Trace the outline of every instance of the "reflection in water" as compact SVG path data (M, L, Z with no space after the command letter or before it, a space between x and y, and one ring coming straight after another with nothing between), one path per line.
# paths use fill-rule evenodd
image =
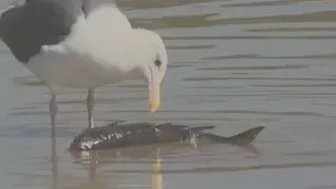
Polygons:
M115 183L108 183L111 185L118 187L122 186L135 188L144 186L148 187L148 184L142 185L140 183L146 175L150 175L151 179L151 183L150 184L152 189L163 189L163 173L177 173L186 171L197 172L203 169L202 167L192 170L183 169L179 170L169 169L165 171L162 170L162 162L166 159L168 164L172 165L181 163L194 163L197 161L202 161L202 155L209 155L208 147L210 150L212 146L217 146L215 145L209 145L193 147L192 145L174 144L161 144L159 145L154 145L131 147L121 148L108 150L96 151L68 152L73 156L73 163L82 167L87 171L87 181L80 184L80 189L106 188L107 183L102 183L102 181L109 182L108 180L115 178L121 175L120 179L115 180ZM57 151L56 139L53 135L51 138L52 144L52 189L64 188L64 180L60 179L59 162ZM115 170L108 170L114 176L108 176L109 179L100 178L98 171L98 167L105 168L112 164L115 167L126 166L130 164L136 164L140 166L145 165L146 168L140 170L133 166L129 169ZM239 148L252 152L255 156L259 156L260 152L252 144L245 146L236 146ZM132 184L130 181L133 182L132 174L139 175L141 179ZM197 156L196 161L192 156L188 154L191 150L196 150ZM209 172L216 171L216 168L210 168ZM71 187L74 187L74 183L71 183ZM160 157L164 154L165 158ZM122 182L125 178L126 183ZM181 160L185 158L185 162ZM183 158L183 153L186 153ZM226 144L220 144L224 146ZM239 166L238 169L242 169ZM105 176L107 174L101 174Z
M54 189L58 188L58 180L59 170L57 150L57 141L55 136L55 132L52 132L51 141L51 156L52 170L52 189Z
M156 157L153 162L151 167L153 168L151 170L152 174L151 178L152 182L152 189L162 189L163 187L163 180L161 164L160 153L160 149L158 148L157 150Z
M110 152L102 153L98 151L94 151L82 153L74 154L76 158L75 159L79 160L79 164L89 164L88 171L88 182L85 184L82 183L80 189L93 189L98 187L102 183L99 183L99 178L97 175L97 169L100 163L100 159L105 156L105 158L110 158L112 159L121 154L118 150L111 153ZM150 161L150 169L148 172L151 176L151 183L152 189L163 189L163 183L160 153L160 148L154 147L151 152L152 156L152 161ZM59 161L57 153L57 141L54 132L51 138L51 157L52 169L51 167L52 175L52 179L51 188L56 189L61 188L60 186L61 182L59 178Z

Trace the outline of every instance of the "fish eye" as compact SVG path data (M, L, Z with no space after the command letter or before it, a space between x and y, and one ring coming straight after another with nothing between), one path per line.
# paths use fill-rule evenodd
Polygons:
M154 61L156 62L154 62L157 67L160 67L162 63L158 58L157 60Z

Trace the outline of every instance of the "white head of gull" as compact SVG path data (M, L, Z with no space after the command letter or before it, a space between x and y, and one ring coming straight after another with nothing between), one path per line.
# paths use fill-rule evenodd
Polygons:
M160 85L164 77L167 66L167 55L164 43L159 35L153 31L139 28L133 28L127 18L116 6L113 0L26 0L24 4L11 7L3 11L0 20L0 37L11 51L15 58L24 65L49 86L51 94L50 105L50 112L52 129L54 133L57 108L55 86L62 86L83 89L87 89L88 93L87 98L88 124L90 128L94 127L93 121L94 89L109 84L117 83L121 81L142 78L148 85L149 110L153 112L159 108L160 102Z

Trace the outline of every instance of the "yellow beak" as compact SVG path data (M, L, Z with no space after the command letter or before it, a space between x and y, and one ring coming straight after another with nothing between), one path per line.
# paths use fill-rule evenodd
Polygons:
M149 84L148 89L149 89L148 93L149 91L149 108L151 112L156 112L160 105L160 86L156 81L152 81L152 84Z

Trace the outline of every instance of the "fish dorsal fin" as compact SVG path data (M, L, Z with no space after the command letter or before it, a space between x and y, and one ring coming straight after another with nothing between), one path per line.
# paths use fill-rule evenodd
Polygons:
M195 126L197 127L192 127L190 128L192 132L193 131L200 131L213 129L216 127L214 126Z

